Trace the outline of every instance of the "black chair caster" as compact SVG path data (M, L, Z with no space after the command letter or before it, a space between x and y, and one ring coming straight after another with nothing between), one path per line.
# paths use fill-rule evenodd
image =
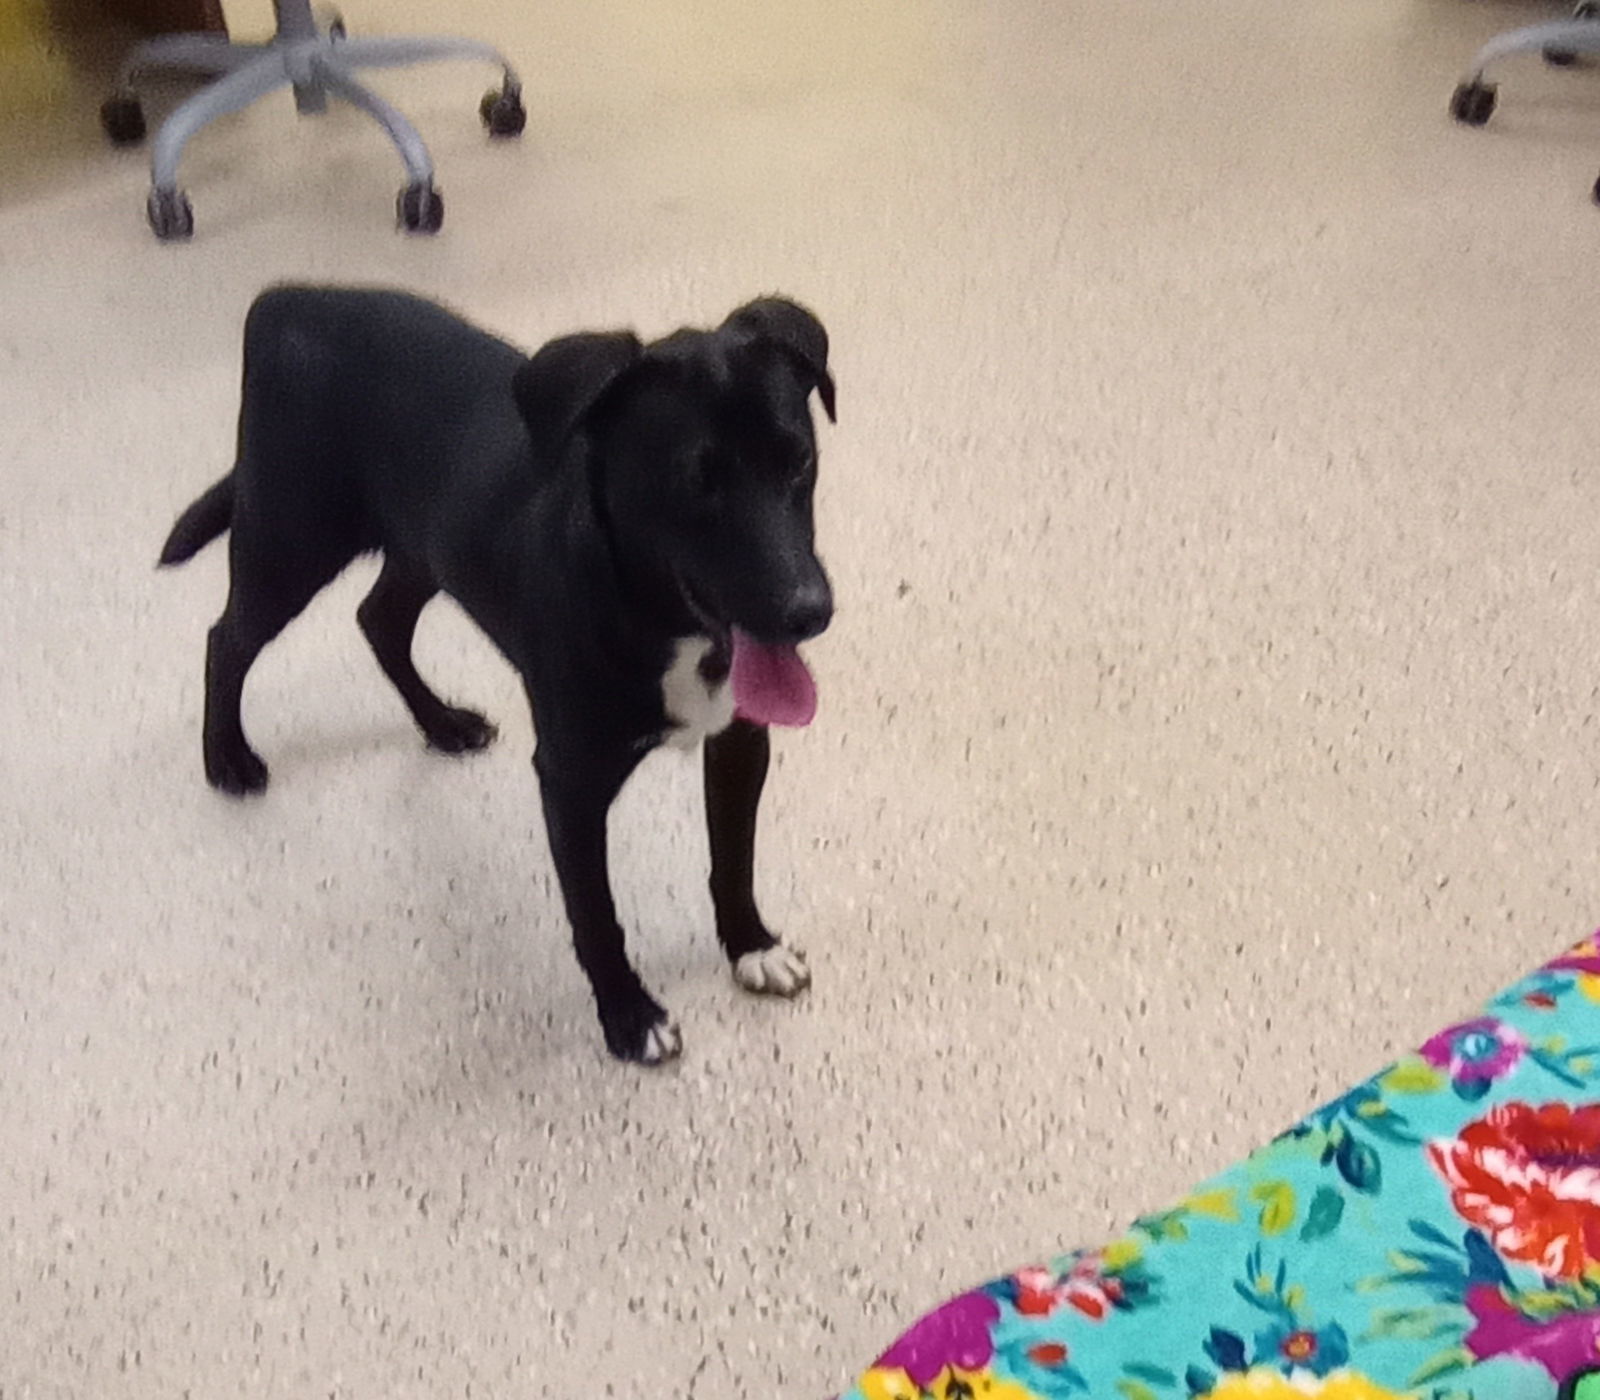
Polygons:
M443 223L444 207L441 194L429 183L415 183L402 190L398 200L398 222L406 232L430 234L438 232Z
M1458 122L1472 126L1482 126L1487 123L1495 108L1497 87L1493 84L1484 82L1479 78L1459 85L1453 93L1450 106L1451 115Z
M147 134L147 127L142 105L136 95L128 92L119 92L107 98L100 108L100 118L103 131L112 145L118 147L131 147L143 142Z
M180 190L152 189L147 202L147 214L151 227L158 239L167 242L185 240L193 236L194 220L192 207L186 195Z
M515 137L523 132L526 124L526 114L519 91L494 89L484 95L479 108L480 117L491 136L499 138Z

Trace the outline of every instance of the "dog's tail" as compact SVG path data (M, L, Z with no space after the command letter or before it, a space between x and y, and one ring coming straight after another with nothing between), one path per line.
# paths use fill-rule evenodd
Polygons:
M230 527L233 514L235 490L232 473L211 487L181 514L165 542L159 560L160 566L173 566L187 561Z

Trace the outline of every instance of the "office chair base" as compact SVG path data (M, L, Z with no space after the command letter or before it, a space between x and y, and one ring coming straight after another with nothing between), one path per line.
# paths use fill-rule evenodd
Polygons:
M519 79L502 54L488 44L450 37L392 38L350 37L338 12L313 13L311 0L273 0L279 26L273 40L260 44L237 44L215 34L170 35L142 43L126 60L117 87L101 108L101 125L112 144L123 147L139 144L147 136L145 113L133 85L136 74L165 70L214 80L179 105L157 129L153 144L147 212L152 229L164 242L193 236L193 211L177 184L178 164L188 142L211 121L246 107L269 93L290 88L300 114L325 112L331 97L363 111L383 128L399 155L408 179L398 201L399 225L409 232L433 233L442 226L443 203L433 186L434 166L418 131L400 111L356 78L359 70L397 68L421 63L468 60L490 64L502 70L502 84L483 97L479 114L491 137L519 136L526 124Z

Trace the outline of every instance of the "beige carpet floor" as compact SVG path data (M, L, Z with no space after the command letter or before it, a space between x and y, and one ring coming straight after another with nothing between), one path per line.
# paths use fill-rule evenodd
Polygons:
M348 0L355 31L466 30L504 45L526 71L529 127L520 146L490 146L474 113L487 77L455 66L381 79L432 142L449 214L434 242L392 230L399 167L375 130L349 112L299 124L282 98L205 133L184 167L200 230L191 246L158 247L143 224L144 158L101 149L90 82L0 138L0 1383L4 1399L824 1396L944 1294L1059 1246L1097 1240L1230 1159L1600 921L1599 392L1599 73L1510 67L1489 129L1455 128L1445 100L1481 39L1555 10L1486 0L1053 0L487 2ZM769 912L810 951L817 985L797 1006L757 1004L735 992L711 938L695 763L654 758L614 815L618 890L641 968L684 1025L684 1061L654 1074L608 1062L560 918L530 773L531 734L513 675L448 604L424 618L423 669L502 724L500 745L464 763L426 754L351 617L371 567L351 571L260 662L245 717L276 779L264 801L233 805L204 787L198 744L202 642L226 584L221 550L170 576L152 567L171 517L229 464L241 315L258 287L283 277L393 282L438 296L526 344L578 326L705 324L766 289L809 301L832 329L841 418L824 436L821 536L842 600L835 629L810 651L823 691L819 723L781 741L759 852ZM268 22L260 3L233 10L239 31Z

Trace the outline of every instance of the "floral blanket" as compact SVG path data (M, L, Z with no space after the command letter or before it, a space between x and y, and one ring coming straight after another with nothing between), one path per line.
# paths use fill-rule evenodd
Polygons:
M1125 1238L1101 1250L1079 1251L988 1283L920 1319L864 1374L842 1400L1360 1400L1554 1400L1563 1381L1600 1362L1600 947L1598 934L1495 999L1480 1016L1446 1028L1399 1062L1332 1102L1168 1210L1137 1221Z

